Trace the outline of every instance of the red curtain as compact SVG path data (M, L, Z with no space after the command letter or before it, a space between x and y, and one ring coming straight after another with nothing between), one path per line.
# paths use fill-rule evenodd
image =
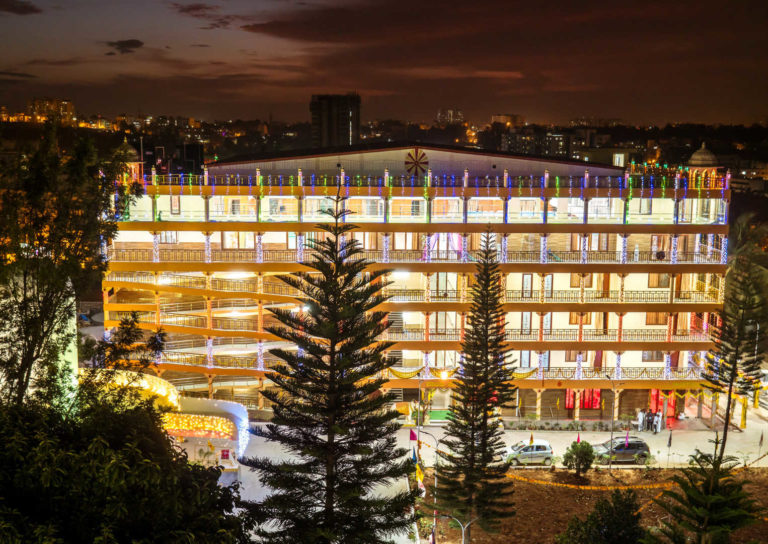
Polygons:
M601 395L601 389L586 389L582 391L581 400L581 409L600 409ZM575 392L571 389L566 389L565 400L565 409L573 409L575 404Z

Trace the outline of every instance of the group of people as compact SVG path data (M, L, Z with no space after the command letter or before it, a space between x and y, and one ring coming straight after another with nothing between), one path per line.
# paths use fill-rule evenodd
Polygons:
M637 423L638 431L653 431L655 435L662 430L664 423L664 419L662 416L661 411L654 412L650 410L646 411L642 408L638 413L638 418Z

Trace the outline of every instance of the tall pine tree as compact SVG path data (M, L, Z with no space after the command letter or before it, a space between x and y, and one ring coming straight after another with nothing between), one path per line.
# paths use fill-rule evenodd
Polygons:
M460 520L464 524L473 523L489 531L496 530L501 517L509 516L509 498L513 491L510 480L505 477L509 465L503 458L505 449L503 428L499 424L497 411L511 404L515 387L511 382L513 373L504 331L505 315L502 308L503 294L503 277L496 261L496 253L490 233L484 233L476 269L475 282L471 289L472 299L462 351L464 361L453 390L454 404L451 408L444 444L448 447L439 456L437 502L440 510ZM467 532L467 542L470 535L471 525Z
M761 367L764 357L764 346L768 329L768 256L762 247L768 238L768 226L761 224L754 225L752 213L738 217L731 230L729 264L725 279L723 309L719 312L721 319L721 330L712 335L714 347L706 357L704 376L709 389L726 397L725 423L719 453L721 460L724 456L731 418L733 394L748 396L760 385Z
M417 491L381 494L380 488L408 475L414 469L405 449L396 447L397 412L390 408L391 397L381 394L381 372L393 365L383 354L390 344L377 339L386 329L386 313L374 309L384 301L381 291L386 270L366 271L369 262L362 258L360 244L348 235L356 226L344 223L343 197L337 195L329 224L318 225L326 234L322 240L309 241L310 257L305 263L313 272L280 277L285 283L301 292L302 313L279 308L271 311L283 326L270 327L267 331L297 346L297 351L276 348L270 352L283 361L269 377L278 388L262 393L273 403L274 417L262 433L269 440L279 443L290 456L286 459L252 458L244 463L259 472L261 482L272 490L272 494L250 508L260 525L259 536L269 543L378 543L409 529L415 520L412 508Z

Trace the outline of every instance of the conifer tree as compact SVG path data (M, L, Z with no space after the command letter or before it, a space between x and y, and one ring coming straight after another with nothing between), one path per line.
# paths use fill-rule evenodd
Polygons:
M254 458L243 461L260 474L260 481L272 491L268 498L249 507L260 524L258 534L264 543L378 543L409 529L415 520L412 508L417 491L382 492L382 488L406 477L414 468L406 449L396 447L397 412L390 408L391 396L381 394L382 372L393 364L383 353L391 344L377 340L386 329L386 313L374 309L385 300L381 293L386 270L366 271L369 262L362 258L360 244L348 235L356 227L344 222L343 197L336 195L334 210L328 212L332 221L318 227L327 234L321 239L308 241L309 257L304 263L312 272L280 277L285 283L301 292L302 312L274 308L274 317L283 325L267 328L269 332L297 346L298 350L274 349L270 352L282 361L269 376L278 389L263 392L273 404L274 417L262 432L268 441L277 442L290 457L285 459Z
M454 404L451 408L444 442L446 451L441 453L438 474L437 502L439 510L456 518L465 525L471 524L466 533L468 542L472 525L478 525L486 531L495 531L502 516L509 516L509 498L513 492L510 480L504 477L509 465L503 458L505 451L503 432L497 411L510 405L515 388L511 382L513 375L508 347L505 342L503 300L503 278L496 261L496 253L490 234L485 232L476 268L475 281L471 291L472 301L462 347L463 363L453 390Z
M682 470L682 474L671 477L679 489L665 490L661 499L655 501L668 515L669 521L664 521L662 527L651 529L642 542L648 544L694 542L698 544L727 544L730 540L730 532L755 522L758 508L755 502L744 489L745 482L735 478L734 470L737 465L737 458L730 456L722 457L718 452L719 441L715 441L715 451L711 454L705 454L698 450L691 456L692 466Z
M725 279L723 309L719 312L722 326L712 337L714 348L707 354L704 375L709 389L726 397L725 421L719 454L723 458L731 419L733 394L750 395L760 384L761 374L760 370L764 355L763 347L768 331L768 302L766 298L768 290L768 257L762 248L768 237L768 228L764 225L755 225L751 213L738 218L731 230L731 248L728 268Z

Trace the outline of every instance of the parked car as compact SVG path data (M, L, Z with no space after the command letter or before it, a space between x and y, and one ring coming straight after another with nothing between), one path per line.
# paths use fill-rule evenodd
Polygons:
M635 462L638 464L644 464L650 456L650 450L648 446L642 439L632 436L627 439L626 437L616 438L613 441L613 446L612 450L613 462ZM596 461L602 464L608 464L611 450L611 440L594 447Z
M548 466L552 464L554 454L551 445L546 440L534 439L533 443L527 442L519 442L509 447L507 459L513 465L541 464Z

